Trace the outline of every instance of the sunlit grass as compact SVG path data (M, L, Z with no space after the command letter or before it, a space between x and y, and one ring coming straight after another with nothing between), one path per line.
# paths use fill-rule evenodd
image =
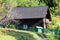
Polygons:
M18 30L5 28L0 28L0 40L36 40L40 39L40 38L36 33L28 31Z
M0 40L17 40L15 37L7 35L0 35Z

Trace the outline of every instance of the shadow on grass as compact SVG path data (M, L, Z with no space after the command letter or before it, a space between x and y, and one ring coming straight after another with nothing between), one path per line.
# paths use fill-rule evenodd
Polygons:
M47 36L45 34L41 33L36 33L39 37L43 38L47 38Z

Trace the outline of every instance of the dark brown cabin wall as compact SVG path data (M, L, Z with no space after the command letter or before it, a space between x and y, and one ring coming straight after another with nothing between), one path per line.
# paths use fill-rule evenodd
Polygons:
M34 27L39 26L43 27L43 19L39 20L32 26L36 26Z
M32 18L34 19L17 19L15 20L19 20L20 24L19 25L21 26L25 24L26 24L30 27L41 26L39 25L44 26L42 25L43 23L43 19L41 18L35 18L37 19Z

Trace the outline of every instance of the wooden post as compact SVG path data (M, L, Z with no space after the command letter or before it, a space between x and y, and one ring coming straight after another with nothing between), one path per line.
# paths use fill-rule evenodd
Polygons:
M46 28L46 18L43 18L43 26L45 30Z
M43 18L43 24L44 30L43 30L45 34L46 24L46 18Z

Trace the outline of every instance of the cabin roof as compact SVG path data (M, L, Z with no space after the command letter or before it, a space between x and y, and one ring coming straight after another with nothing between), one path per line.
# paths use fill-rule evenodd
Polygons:
M12 10L10 12L11 17L17 19L22 19L35 18L42 18L46 17L48 8L48 6L38 6L40 7L36 6L38 7L16 7L12 8Z

